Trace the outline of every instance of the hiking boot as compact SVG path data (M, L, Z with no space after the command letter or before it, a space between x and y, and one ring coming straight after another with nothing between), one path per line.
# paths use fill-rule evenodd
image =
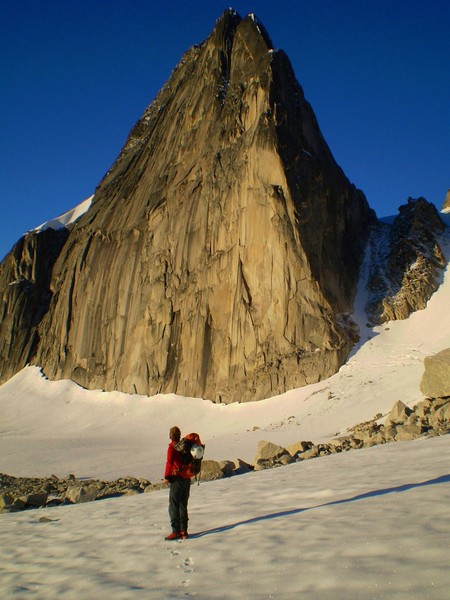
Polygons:
M186 539L188 538L188 534L187 531L182 531L180 534L182 539Z
M178 539L183 536L182 535L180 532L173 532L164 538L169 541ZM187 534L186 535L187 537Z

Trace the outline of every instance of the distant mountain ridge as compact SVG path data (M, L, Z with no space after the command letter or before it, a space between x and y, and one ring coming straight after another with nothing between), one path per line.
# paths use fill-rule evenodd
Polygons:
M340 369L359 334L351 316L360 266L369 236L379 225L363 194L351 184L333 158L284 51L274 49L265 29L252 14L243 19L234 11L227 10L205 42L188 50L158 95L131 131L120 155L100 183L87 211L61 231L34 231L22 238L0 265L0 381L4 381L29 363L40 366L49 379L70 378L85 387L148 394L170 392L225 402L257 400L326 378ZM440 225L436 216L414 252L395 265L397 282L419 255L433 268L426 289L413 291L426 300L436 287L443 261L435 247ZM412 303L400 314L380 308L385 295L375 274L372 282L380 297L372 309L375 319L400 318L421 305ZM428 202L414 203L428 213Z

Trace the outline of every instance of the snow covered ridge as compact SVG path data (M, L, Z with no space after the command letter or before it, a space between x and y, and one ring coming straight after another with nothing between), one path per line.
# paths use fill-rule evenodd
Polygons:
M68 226L73 223L89 209L93 200L94 194L76 206L65 213L55 218L44 223L32 230L34 232L40 232L50 228L57 230Z

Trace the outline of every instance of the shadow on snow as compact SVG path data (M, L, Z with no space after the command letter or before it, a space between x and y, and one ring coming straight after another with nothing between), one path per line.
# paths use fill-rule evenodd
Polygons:
M222 533L243 525L247 525L258 522L273 519L297 514L311 510L348 503L388 494L404 492L413 489L433 485L445 483L450 483L450 474L422 482L407 484L399 486L378 490L371 491L348 498L329 502L320 505L303 508L298 508L277 512L255 517L227 525L192 534L189 537L193 539L217 533Z

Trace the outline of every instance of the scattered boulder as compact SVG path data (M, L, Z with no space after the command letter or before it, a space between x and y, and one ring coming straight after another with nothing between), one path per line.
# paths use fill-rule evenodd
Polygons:
M235 467L234 472L233 470L233 475L239 475L247 473L253 471L254 469L253 465L251 465L239 458L234 461Z
M450 396L450 348L442 351L434 355L424 358L424 365L425 369L420 386L421 392L426 396L430 398L441 398Z
M389 423L384 427L383 431L384 437L386 442L394 441L396 438L397 433L397 429L396 426L391 423Z
M60 480L55 474L47 478L38 478L16 477L0 473L0 512L8 512L27 509L61 505L61 504L87 502L117 496L142 492L151 486L150 481L131 477L126 477L107 482L95 480L79 480L72 474Z
M167 487L167 484L163 480L161 481L156 483L150 484L145 487L143 491L145 493L147 493L163 489Z
M306 460L320 456L319 455L319 447L315 445L313 445L310 449L303 452L298 455L296 460L299 461Z
M11 507L13 505L14 501L14 497L8 494L1 494L0 497L0 510Z
M415 439L421 436L424 431L424 426L419 422L409 422L402 425L397 428L397 432L395 437L395 441L405 441Z
M387 419L391 424L401 424L405 422L412 413L411 409L408 408L402 401L398 401L394 406L389 415Z
M278 464L286 464L293 461L293 459L287 449L268 441L262 440L258 442L256 455L254 460L255 470L270 468Z
M286 447L286 449L292 457L297 458L298 455L310 449L314 446L313 442L307 441L300 441Z
M210 481L223 478L224 474L222 470L218 461L212 460L203 459L201 468L201 472L200 476L202 481Z
M219 461L219 465L225 477L228 477L232 475L234 470L236 469L236 467L235 463L229 460L221 460L223 461Z
M93 501L97 499L99 490L96 486L81 486L73 485L68 488L65 496L65 500L71 503L81 503Z
M417 416L421 419L425 419L427 416L431 411L432 400L428 398L420 402L414 407L414 411Z
M30 507L37 508L46 506L48 498L48 493L31 493L18 500L23 500L23 502L26 507Z
M445 405L441 406L438 410L437 409L434 416L436 421L438 422L450 422L450 401L448 401Z

